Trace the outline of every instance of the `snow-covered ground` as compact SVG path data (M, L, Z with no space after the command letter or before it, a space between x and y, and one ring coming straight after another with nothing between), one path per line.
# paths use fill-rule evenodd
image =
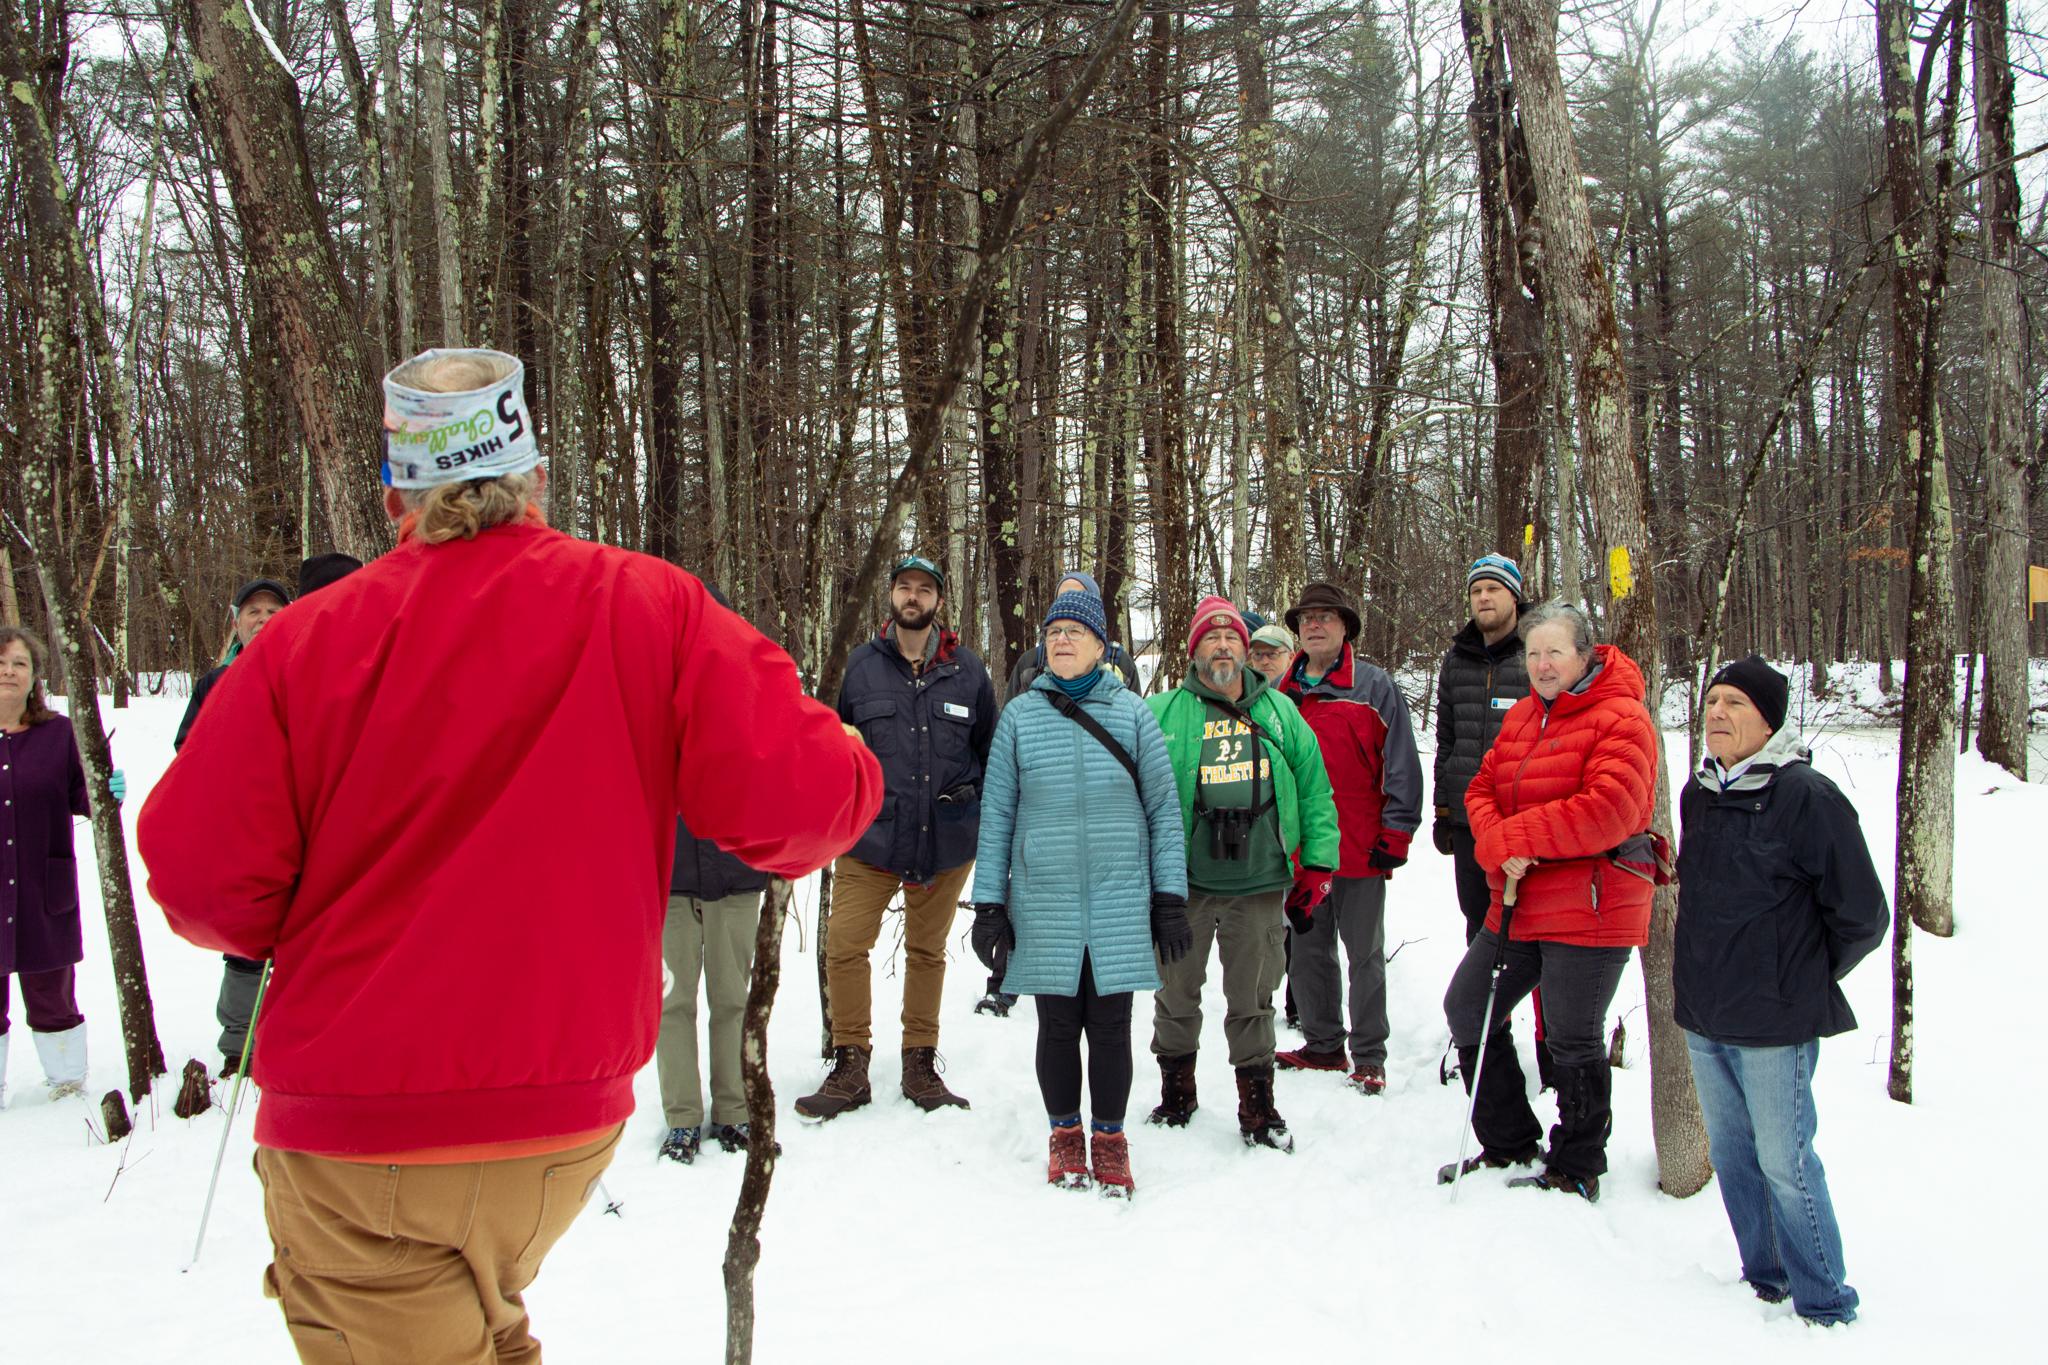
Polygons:
M1584 1359L1902 1361L2037 1358L2030 1309L2048 1197L2030 1162L2048 1109L2025 1049L2038 1037L2039 891L2025 892L2026 844L2048 826L2048 790L2016 783L1972 756L1958 761L1957 937L1917 939L1919 1103L1904 1108L1884 1096L1889 977L1881 952L1847 983L1863 1029L1825 1043L1819 1076L1820 1135L1863 1318L1824 1335L1757 1301L1738 1283L1735 1251L1715 1192L1678 1202L1656 1192L1639 974L1627 976L1615 1013L1629 1012L1629 1068L1616 1077L1612 1169L1598 1207L1472 1179L1454 1208L1432 1173L1456 1154L1464 1098L1437 1083L1443 987L1462 947L1449 867L1424 841L1391 890L1389 983L1394 1027L1388 1096L1365 1100L1332 1076L1281 1076L1278 1099L1300 1143L1292 1158L1240 1146L1213 979L1200 1113L1187 1131L1131 1130L1138 1198L1128 1207L1046 1187L1029 1002L1007 1022L971 1014L982 977L959 922L943 1017L947 1078L975 1107L925 1116L897 1096L893 1023L880 1030L874 1106L817 1129L797 1124L786 1106L820 1076L808 888L800 894L804 933L790 933L771 1056L786 1143L764 1234L757 1361L883 1362L1078 1357L1156 1361ZM184 1275L224 1112L175 1120L168 1081L119 1147L95 1140L96 1105L47 1101L25 1028L18 1028L0 1134L0 1359L25 1365L107 1358L223 1362L290 1359L278 1311L259 1294L268 1251L245 1114L236 1122L203 1262ZM651 1066L608 1186L623 1216L587 1213L550 1258L528 1301L552 1362L715 1360L724 1338L720 1263L741 1161L712 1150L690 1169L657 1160L660 1114ZM174 939L146 904L142 924L159 1029L172 1066L212 1054L219 959ZM1858 804L1879 867L1891 867L1896 733L1833 730L1817 758ZM116 1016L95 887L88 886L81 997L93 1034L92 1098L122 1083ZM166 764L182 697L161 696L110 716L134 811ZM1136 1115L1156 1098L1141 999ZM901 988L891 962L877 966L877 1020L893 1020Z

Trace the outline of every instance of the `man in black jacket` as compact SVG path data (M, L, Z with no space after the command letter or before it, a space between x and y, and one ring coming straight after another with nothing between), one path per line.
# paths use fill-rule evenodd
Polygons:
M231 600L229 615L234 637L225 660L197 680L174 738L174 751L183 747L211 691L241 651L249 646L271 619L294 600L294 594L276 579L258 578L242 585ZM224 953L223 977L216 1004L216 1018L222 1029L218 1042L223 1058L219 1074L224 1078L235 1074L246 1048L262 977L263 962ZM297 596L302 597L362 567L362 562L344 554L332 553L312 557L301 563Z
M1456 887L1469 944L1484 924L1491 899L1485 871L1478 865L1464 801L1466 789L1498 734L1507 711L1530 692L1523 643L1518 634L1522 584L1518 564L1501 554L1486 554L1471 564L1466 585L1471 616L1443 657L1437 686L1433 842L1439 852L1454 857Z
M1856 1027L1839 981L1882 941L1889 922L1885 893L1862 836L1856 812L1834 783L1813 768L1796 732L1784 728L1789 682L1757 656L1723 666L1706 692L1703 727L1707 754L1681 795L1682 843L1673 977L1676 1021L1684 1028L1724 1204L1741 1253L1743 1278L1766 1303L1790 1298L1801 1317L1824 1324L1854 1320L1859 1299L1844 1277L1841 1240L1821 1163L1812 1145L1817 1124L1810 1087L1821 1039Z
M943 570L931 559L912 555L897 565L890 582L890 618L877 637L852 653L837 706L842 722L855 727L880 763L886 791L881 813L853 850L834 864L832 901L825 947L834 1065L818 1092L796 1100L795 1109L804 1118L825 1120L870 1101L872 979L869 959L891 900L902 890L905 916L902 1024L902 1091L923 1110L967 1105L937 1074L936 1054L948 935L976 853L982 781L998 711L990 678L979 657L938 621L945 588Z

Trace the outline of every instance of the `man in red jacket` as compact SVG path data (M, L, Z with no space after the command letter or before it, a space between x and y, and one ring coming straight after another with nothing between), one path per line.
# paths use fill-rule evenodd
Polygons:
M1281 1070L1345 1071L1348 1051L1352 1086L1368 1096L1384 1094L1388 1036L1384 940L1387 882L1403 863L1420 818L1421 770L1406 700L1385 670L1356 656L1354 645L1362 620L1347 595L1331 583L1310 583L1285 618L1303 646L1281 684L1317 735L1334 796L1340 829L1341 860L1328 899L1311 913L1289 913L1289 980L1306 1041L1304 1048L1275 1055ZM1348 1003L1338 956L1340 938L1351 970Z
M272 623L222 682L138 821L152 894L177 932L204 947L274 961L253 1078L264 1087L255 1129L274 1258L266 1278L304 1360L538 1361L520 1295L609 1164L657 1033L660 945L676 818L761 870L800 877L848 849L877 813L879 766L827 708L802 696L793 662L676 567L550 530L518 360L494 351L427 352L386 377L386 511L400 523L398 548Z

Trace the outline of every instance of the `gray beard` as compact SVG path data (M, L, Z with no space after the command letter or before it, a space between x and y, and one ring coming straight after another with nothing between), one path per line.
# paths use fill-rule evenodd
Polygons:
M1240 665L1233 658L1218 658L1202 666L1199 671L1202 681L1213 690L1227 692L1242 676Z

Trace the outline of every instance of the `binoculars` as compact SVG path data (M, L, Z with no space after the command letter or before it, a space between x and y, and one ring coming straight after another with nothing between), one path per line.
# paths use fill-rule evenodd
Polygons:
M1246 858L1252 831L1257 821L1257 815L1252 809L1234 808L1208 811L1207 816L1210 825L1211 857L1218 861L1240 861Z

